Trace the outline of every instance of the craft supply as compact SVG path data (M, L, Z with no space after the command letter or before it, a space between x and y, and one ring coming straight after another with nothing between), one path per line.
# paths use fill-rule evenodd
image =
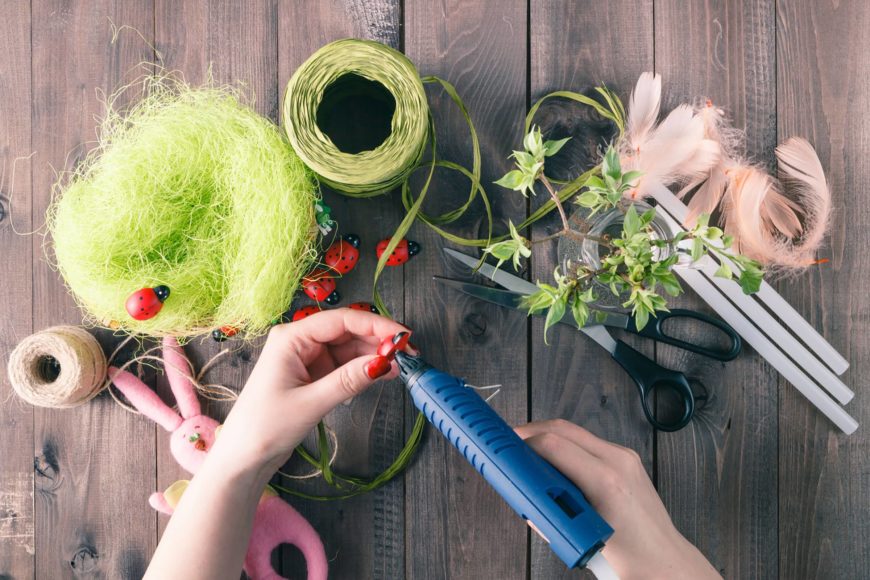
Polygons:
M656 187L679 186L678 197L690 196L685 224L692 228L699 214L710 214L721 207L721 222L725 232L733 237L735 247L740 253L771 267L798 269L817 263L815 256L826 234L831 214L831 196L821 164L812 146L804 139L792 138L781 144L776 151L781 180L775 180L762 168L751 164L745 158L744 133L729 126L723 112L709 100L702 106L679 105L658 124L661 96L661 77L655 73L642 73L632 94L625 133L620 142L622 167L642 172L630 192L632 198L648 196Z
M366 302L356 302L349 305L348 308L352 309L377 313L377 309L375 308L373 304Z
M84 329L73 326L55 326L31 335L20 342L10 355L7 368L10 383L17 394L25 401L36 406L54 408L71 408L85 403L101 392L105 385L107 366L105 354L96 339Z
M172 455L182 468L193 474L198 470L215 441L220 427L216 420L202 414L195 387L191 380L192 370L189 363L177 341L170 336L163 340L163 354L167 379L178 405L178 413L164 403L155 392L130 373L113 367L109 371L110 379L137 409L171 433L170 446ZM271 565L271 552L283 543L295 545L305 557L309 580L326 580L328 567L325 551L317 532L303 516L271 490L267 490L261 498L254 515L253 528L244 562L245 572L253 579L278 577ZM149 497L149 504L158 511L171 515L174 510L173 505L184 491L184 481L171 485L164 493L156 492Z
M403 238L395 246L391 251L385 263L386 266L398 266L404 264L411 258L419 253L420 249L420 245L414 241L407 240ZM378 243L376 247L376 255L380 260L390 245L391 238L387 238Z
M265 333L291 302L301 279L316 259L317 227L314 210L318 197L315 181L276 126L242 103L240 94L228 87L191 87L176 80L150 77L144 81L143 94L127 111L114 110L110 99L95 148L66 178L47 215L56 265L76 299L93 321L104 326L115 320L119 330L142 334L190 336L232 324L251 336ZM173 292L156 317L134 321L124 308L127 298L140 288L166 286Z
M224 326L211 332L212 339L218 342L222 342L231 337L235 336L238 332L238 328L231 326Z
M301 320L319 312L322 310L319 306L303 306L293 312L291 319L292 322L297 322L295 321Z
M331 244L324 255L323 262L326 267L334 272L338 275L342 275L346 274L355 268L359 259L359 249L360 241L359 237L353 234L347 234L337 241Z
M473 389L467 387L464 381L432 367L420 358L396 349L394 355L400 370L400 377L406 386L414 403L512 508L519 515L547 542L558 557L570 568L586 566L592 557L598 555L613 532L612 528L599 516L576 486L550 464L535 453ZM385 346L390 350L397 341L393 340Z
M747 296L731 281L710 275L711 280L762 331L770 337L783 351L787 353L842 404L848 403L854 396L854 392L847 386L812 352L793 334L778 321L770 311L759 304L753 296ZM657 188L653 190L653 196L659 204L659 211L664 212L671 224L678 222L681 213L685 213L685 207L669 190ZM698 264L713 275L720 265L709 256L705 256ZM773 314L778 311L772 308ZM720 260L728 261L720 256Z
M639 391L642 409L648 422L659 430L669 432L683 429L693 417L696 399L695 388L707 391L699 381L688 379L684 374L663 367L621 341L613 338L603 326L612 326L723 362L733 360L741 350L741 340L736 331L721 321L697 312L682 310L658 313L660 320L639 330L631 317L621 313L606 313L604 317L579 329L607 351L611 356L631 377ZM524 310L523 297L537 291L537 285L498 269L487 263L480 265L474 258L446 248L445 253L469 268L489 278L507 290L435 277L437 281L477 298L509 308ZM681 320L693 320L708 327L726 339L728 346L720 350L687 342L662 332L662 323L667 320L672 324ZM577 327L571 316L564 314L557 322ZM659 395L658 414L653 408L653 391ZM667 395L668 405L664 404Z
M340 300L340 294L337 292L335 280L330 276L328 272L322 269L317 269L303 278L302 286L303 290L308 297L318 302L324 302L329 305L336 305Z
M287 87L284 99L284 109L285 127L292 146L306 164L317 174L321 181L342 192L359 196L377 195L393 189L402 183L421 161L429 139L429 111L425 92L419 74L411 61L398 51L377 42L354 39L345 39L328 44L317 51L295 71ZM386 121L386 127L364 127L369 132L377 131L382 142L373 142L367 151L343 151L323 128L331 122L330 116L348 107L351 99L395 109Z
M168 287L164 286L158 286L154 288L145 288L137 291L130 295L125 304L126 309L129 315L134 319L138 321L147 320L157 315L163 307L163 302L169 297L170 291Z
M480 181L481 156L479 142L468 112L454 87L447 81L434 77L420 77L413 64L398 51L377 42L357 39L343 39L323 46L299 67L288 83L283 105L283 125L295 150L325 183L340 193L356 197L374 196L401 186L401 199L407 213L395 231L375 270L373 301L381 314L389 314L379 295L376 284L389 256L418 217L444 238L462 245L485 246L491 241L492 217L490 205ZM469 128L472 162L470 170L450 161L438 159L433 123L423 88L428 82L439 85L459 109ZM461 206L440 215L427 215L421 208L430 187L435 169L439 167L458 172L470 180L469 196ZM467 211L479 194L487 219L487 239L471 240L449 233L442 227L457 220ZM371 139L364 145L344 141L342 124L355 124L353 133L366 135ZM428 172L416 199L409 185L409 177L420 167ZM431 152L428 160L422 161L427 147Z
M715 267L711 265L702 271L686 268L675 269L676 273L727 322L764 358L830 420L847 435L853 433L858 427L857 421L847 413L829 396L800 368L788 357L789 352L785 352L758 328L750 316L738 309L709 279L715 274ZM661 205L660 215L664 216L675 231L679 231L679 222ZM656 199L660 197L665 200L674 194L665 190L653 195ZM739 287L735 291L719 286L731 297L740 292Z

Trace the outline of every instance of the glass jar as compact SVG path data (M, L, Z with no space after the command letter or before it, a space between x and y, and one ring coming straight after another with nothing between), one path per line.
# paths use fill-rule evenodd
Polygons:
M567 236L560 236L558 247L558 257L560 266L563 272L567 269L569 261L574 264L581 263L595 270L601 267L602 260L611 250L594 239L586 238L580 240ZM593 238L612 238L621 236L624 219L624 214L619 208L614 208L589 218L587 210L581 209L574 213L569 220L572 228ZM596 281L598 301L595 305L601 308L611 308L620 309L626 297L615 297L608 286ZM671 229L661 217L657 215L651 223L652 239L669 240L673 238L674 234ZM653 248L654 260L660 261L668 258L676 250L672 243L665 246ZM640 216L653 207L642 201L634 201L633 205Z

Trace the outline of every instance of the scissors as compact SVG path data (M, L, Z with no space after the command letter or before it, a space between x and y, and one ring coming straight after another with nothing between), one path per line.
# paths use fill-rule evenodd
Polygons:
M688 378L683 373L663 367L620 340L614 339L605 327L614 327L720 361L731 361L738 355L742 345L740 337L729 325L719 319L691 310L674 309L670 311L662 311L639 331L632 316L624 313L606 312L600 320L579 329L607 351L632 379L638 388L645 417L654 428L668 432L676 431L686 426L694 414L696 397L691 383L703 386L698 380ZM448 256L488 277L505 289L494 288L473 283L435 277L436 281L479 299L512 309L522 309L521 302L526 295L539 290L535 284L484 263L478 268L480 260L450 249L443 249ZM728 340L728 346L720 350L709 348L676 338L664 332L663 327L666 320L690 319L698 321L716 330ZM680 403L682 411L671 420L659 420L653 410L651 393L673 394ZM569 316L559 322L577 327Z

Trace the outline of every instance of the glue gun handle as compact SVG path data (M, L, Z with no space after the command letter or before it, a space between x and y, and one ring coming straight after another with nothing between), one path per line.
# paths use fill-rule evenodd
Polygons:
M461 380L435 369L429 368L410 380L408 386L414 403L521 517L529 521L548 542L553 550L569 567L582 566L603 544L612 533L611 529L589 504L576 486L532 450L473 389L468 388Z

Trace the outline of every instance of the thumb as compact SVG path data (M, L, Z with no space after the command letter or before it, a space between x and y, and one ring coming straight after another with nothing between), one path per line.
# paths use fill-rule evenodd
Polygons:
M312 405L320 416L325 415L339 404L362 393L379 379L371 378L366 370L366 366L376 359L383 358L376 355L365 355L351 360L320 379L310 384L306 389L313 400ZM393 378L396 373L396 366L393 362L388 373L384 374L382 378Z

